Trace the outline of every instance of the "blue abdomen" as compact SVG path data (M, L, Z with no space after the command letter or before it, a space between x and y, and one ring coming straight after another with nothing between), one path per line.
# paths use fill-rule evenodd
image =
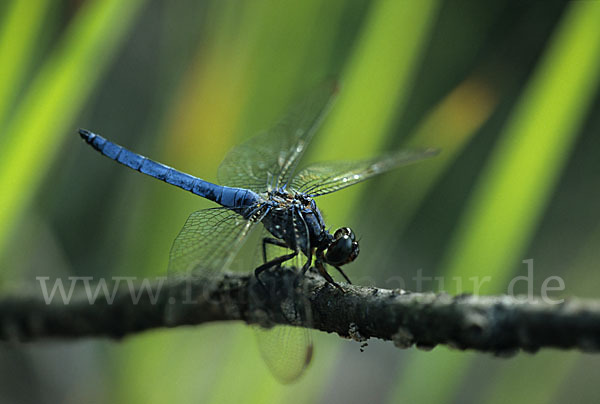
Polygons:
M236 188L217 185L185 173L140 155L87 130L80 129L79 133L86 142L102 154L130 168L178 187L215 202L225 207L234 209L250 207L259 201L260 197L252 191L242 188Z

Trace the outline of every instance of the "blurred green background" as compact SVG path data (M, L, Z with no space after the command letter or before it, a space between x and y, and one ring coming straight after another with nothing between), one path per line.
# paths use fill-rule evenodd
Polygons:
M15 0L0 3L0 287L3 293L40 290L35 276L122 276L149 277L165 275L169 247L190 212L211 205L193 195L128 170L94 153L75 134L78 127L89 128L133 150L206 179L215 181L217 165L231 146L271 125L290 102L327 77L338 76L343 86L335 106L309 151L305 161L370 157L390 148L432 146L444 150L436 159L394 172L318 200L330 227L350 226L361 236L361 256L346 270L355 283L451 292L505 293L512 277L528 274L525 259L534 259L533 292L538 295L545 278L559 275L565 282L565 292L550 294L555 299L570 295L597 298L600 224L600 113L600 2L596 1L369 1L183 0L175 2ZM0 402L38 403L287 402L526 403L597 402L600 359L596 355L548 350L507 359L438 347L432 351L394 348L392 344L372 341L362 354L358 343L315 332L315 358L305 377L291 387L277 384L263 365L250 331L241 324L213 325L148 332L119 342L96 340L0 346ZM472 277L490 278L474 291ZM517 292L527 293L527 284L518 282Z

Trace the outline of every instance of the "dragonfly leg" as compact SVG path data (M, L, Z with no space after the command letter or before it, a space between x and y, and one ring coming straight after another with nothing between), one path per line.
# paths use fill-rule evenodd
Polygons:
M263 287L265 286L259 278L259 274L268 269L274 266L280 265L280 264L293 258L298 254L298 250L293 252L276 258L257 267L254 271L255 276L258 281Z
M328 273L323 264L321 260L316 260L315 264L320 274L324 277L326 281L334 286L340 290L344 293L345 293L345 291L340 285L336 283L333 279Z
M303 275L307 272L311 265L313 257L313 253L312 248L309 253L308 258L305 264L303 265L302 270L302 275Z
M262 243L263 261L266 265L267 261L266 246L268 244L275 245L281 247L287 247L287 244L282 240L277 239L268 237L264 237Z
M349 284L353 284L352 283L345 273L343 271L339 266L335 266L334 264L334 266L342 275Z

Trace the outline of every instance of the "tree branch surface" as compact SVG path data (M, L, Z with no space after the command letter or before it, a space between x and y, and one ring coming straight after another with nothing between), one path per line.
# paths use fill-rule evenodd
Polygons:
M572 298L558 304L509 296L484 296L419 293L343 284L344 293L314 275L299 276L287 269L261 274L262 285L254 276L228 273L209 281L200 278L186 277L157 280L150 284L119 288L111 304L100 296L92 305L83 289L77 290L68 305L56 296L48 305L42 295L8 296L0 299L0 340L21 342L57 338L107 337L117 339L143 331L158 328L198 325L218 321L239 321L269 327L279 324L306 327L361 341L373 338L391 341L399 348L414 346L429 349L441 343L459 349L470 349L508 355L521 350L534 352L543 347L547 347L595 352L600 351L600 301Z

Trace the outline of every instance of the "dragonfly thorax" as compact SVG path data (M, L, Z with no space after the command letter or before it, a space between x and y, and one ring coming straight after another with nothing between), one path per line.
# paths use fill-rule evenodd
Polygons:
M327 231L321 213L313 199L301 193L292 193L279 190L267 192L266 204L267 211L262 221L266 229L276 238L284 241L289 249L300 251L308 257L313 249L318 248L333 237Z
M301 252L308 257L312 257L314 252L318 261L336 266L344 265L354 260L360 251L352 229L346 227L340 228L332 235L326 228L322 215L315 202L311 197L301 193L292 193L279 190L267 193L267 212L263 220L266 229L275 237L284 241L288 248Z

